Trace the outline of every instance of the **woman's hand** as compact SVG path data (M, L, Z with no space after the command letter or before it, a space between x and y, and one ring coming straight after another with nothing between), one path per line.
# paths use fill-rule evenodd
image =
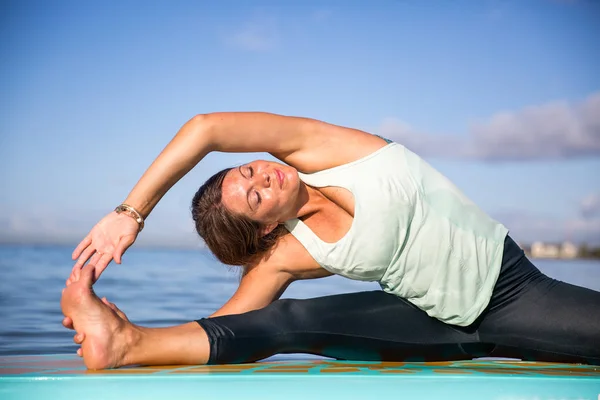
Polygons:
M71 275L67 281L67 285L74 281L78 281L81 270L88 260L91 267L95 269L93 280L95 282L113 259L120 265L124 252L135 242L139 230L139 226L135 219L127 215L111 212L100 221L81 242L74 251L72 255L73 260L77 259L72 271Z

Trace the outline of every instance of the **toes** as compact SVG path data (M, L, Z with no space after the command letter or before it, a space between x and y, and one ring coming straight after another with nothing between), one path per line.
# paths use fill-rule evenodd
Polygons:
M76 344L81 344L83 341L85 337L85 334L83 333L79 333L75 335L73 339Z
M82 280L82 282L86 285L90 287L92 286L94 274L95 266L91 265L87 265L86 267L81 270L77 270L77 272L81 271L78 275L77 280Z
M66 286L68 286L73 283L77 281L78 279L78 278L75 273L73 270L66 282Z
M73 322L71 318L67 317L64 317L62 321L63 326L69 329L74 329L73 324Z

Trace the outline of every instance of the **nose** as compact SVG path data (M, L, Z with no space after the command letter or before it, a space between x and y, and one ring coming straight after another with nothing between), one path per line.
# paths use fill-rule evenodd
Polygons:
M261 174L263 178L261 184L265 187L267 188L270 187L271 182L271 178L269 174L265 171Z
M252 182L253 186L258 187L260 187L269 188L271 184L271 178L267 171L259 171L261 172L256 171L258 172L254 174L252 178Z

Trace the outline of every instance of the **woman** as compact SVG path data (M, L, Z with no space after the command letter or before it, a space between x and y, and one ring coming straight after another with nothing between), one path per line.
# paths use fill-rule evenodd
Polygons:
M553 360L600 362L600 352L594 344L600 331L600 293L546 278L525 257L504 226L487 216L449 181L408 149L370 134L309 119L261 113L220 113L196 116L183 127L142 177L123 204L101 220L73 252L76 262L62 299L65 325L77 329L76 342L81 344L87 367L102 368L130 364L232 362L256 360L277 352L308 352L341 358L382 359L426 358L441 360L490 355ZM245 271L235 295L210 318L159 330L135 326L110 302L101 303L90 288L113 258L119 264L123 253L135 240L144 220L163 195L210 151L235 152L268 152L286 164L258 161L217 173L202 186L191 203L197 230L213 253L225 264L241 265ZM293 280L325 277L332 274L380 283L383 291L325 297L320 299L275 301Z

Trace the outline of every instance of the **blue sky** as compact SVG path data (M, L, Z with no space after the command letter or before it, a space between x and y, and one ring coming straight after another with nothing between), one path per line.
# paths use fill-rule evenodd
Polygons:
M519 241L568 239L600 243L600 49L600 2L571 0L485 1L232 1L124 1L120 2L15 1L0 2L0 241L77 243L98 219L118 205L180 126L194 114L218 111L263 111L316 118L385 135L413 149L448 176L479 206L505 224ZM198 245L189 213L189 202L200 184L217 169L265 155L211 154L169 192L150 217L138 242L149 245Z

